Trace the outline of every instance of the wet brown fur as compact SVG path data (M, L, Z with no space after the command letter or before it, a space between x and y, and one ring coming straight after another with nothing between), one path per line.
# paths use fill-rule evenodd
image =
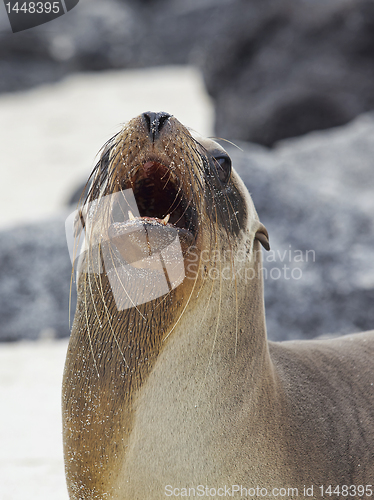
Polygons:
M126 452L133 419L133 401L140 388L145 382L178 319L183 313L187 305L193 309L196 305L199 289L204 282L204 278L185 280L183 285L173 290L166 296L124 311L118 311L106 273L87 273L92 261L97 261L100 257L88 254L78 281L78 301L65 368L63 402L65 455L67 469L69 492L72 498L111 498L108 483L114 483L122 462L117 458ZM169 166L170 170L177 178L186 197L202 213L209 197L213 206L217 179L208 181L203 170L202 159L205 149L195 141L181 124L174 119L168 133L163 134L158 142L152 144L142 121L139 117L128 123L123 131L106 144L101 158L93 174L93 183L85 203L122 190L125 183L146 161L156 160ZM210 218L200 218L197 237L193 249L213 248L217 237L217 220L222 217L216 202ZM230 200L226 200L226 211L232 211L231 217L222 221L226 231L238 232L239 218L230 205ZM93 227L93 231L105 233L110 222L107 218L109 210L103 214ZM198 264L193 261L194 270Z
M89 273L90 257L80 266L78 286L78 301L66 363L63 386L64 451L69 495L72 500L140 500L165 498L165 486L196 487L200 484L216 487L238 484L248 487L297 487L301 499L304 485L315 485L313 498L318 498L318 484L371 484L374 473L374 338L372 332L328 341L273 343L266 341L260 247L256 235L266 244L266 232L260 223L248 193L234 171L227 186L221 186L215 174L205 171L210 152L172 117L157 143L151 144L142 119L138 116L108 143L94 174L94 180L87 202L122 189L130 174L147 161L160 161L168 165L190 203L196 208L198 225L194 243L200 271L195 279L188 279L166 296L124 311L118 311L105 273ZM231 251L228 266L230 280L213 279L210 269L224 270L211 256L214 250L222 251ZM249 284L242 280L245 269L255 271ZM247 257L245 262L236 258L240 249ZM210 253L209 261L202 259L204 249ZM109 221L104 220L97 225L105 229Z

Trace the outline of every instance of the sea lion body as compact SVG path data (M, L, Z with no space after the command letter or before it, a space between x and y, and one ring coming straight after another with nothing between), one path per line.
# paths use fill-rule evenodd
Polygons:
M173 117L166 114L146 113L129 122L107 146L97 167L88 203L132 188L139 208L139 217L129 213L129 220L114 220L107 210L90 220L89 209L84 217L100 250L86 253L80 260L78 272L78 302L66 362L63 385L63 426L66 475L71 500L154 500L172 496L231 496L255 498L287 491L287 498L324 498L319 487L371 485L374 474L374 332L330 340L272 343L266 339L260 242L268 247L267 232L259 221L252 200L238 175L230 167L226 154L216 143L194 136ZM162 234L163 225L169 236L174 230L179 238L184 261L183 280L166 294L144 303L136 294L137 303L120 307L104 255L108 240L113 258L126 259L140 278L123 287L127 297L140 286L141 273L157 272L157 265L145 254L150 247L149 230ZM144 225L147 239L133 238L128 252L130 226ZM142 259L136 260L137 251L143 252ZM166 246L157 243L157 252ZM174 283L169 272L168 285Z

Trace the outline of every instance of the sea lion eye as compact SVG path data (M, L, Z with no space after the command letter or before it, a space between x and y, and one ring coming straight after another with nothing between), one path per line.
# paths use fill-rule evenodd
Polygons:
M231 171L231 164L232 166L231 158L226 154L221 154L218 156L214 156L215 164L216 168L219 179L223 184L227 183L230 177Z

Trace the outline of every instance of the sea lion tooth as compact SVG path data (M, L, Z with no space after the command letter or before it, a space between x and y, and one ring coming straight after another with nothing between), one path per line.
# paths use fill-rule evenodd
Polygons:
M161 222L165 225L167 224L170 218L170 214L167 214L164 219L163 218Z

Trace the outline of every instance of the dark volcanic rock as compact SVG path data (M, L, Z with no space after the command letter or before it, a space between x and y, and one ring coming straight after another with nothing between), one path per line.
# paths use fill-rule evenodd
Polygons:
M66 243L64 224L64 216L59 218L23 227L2 231L0 238L0 341L12 341L22 339L36 339L42 337L61 337L69 335L69 298L71 266ZM74 308L75 296L75 291L73 286L72 304Z
M0 71L2 76L0 84L0 92L19 90L48 82L56 81L70 73L80 71L97 71L113 68L120 68L135 66L140 41L145 37L144 22L140 13L130 5L114 0L106 0L104 4L99 0L93 0L89 2L82 1L68 13L46 24L21 32L13 34L6 24L8 20L4 17L1 22L0 39Z
M374 109L374 2L370 0L217 0L213 1L187 0L105 0L82 1L69 13L51 22L26 31L12 34L6 16L0 19L0 91L13 91L56 80L72 72L191 63L200 65L209 92L215 100L216 114L216 135L230 139L250 141L270 145L283 138L301 135L311 130L324 129L347 123L360 113Z
M230 139L250 141L270 146L280 139L301 135L312 130L325 129L346 123L362 112L374 109L374 3L370 0L336 0L330 1L276 0L233 1L223 16L216 18L215 30L206 46L202 66L208 91L215 100L216 116L216 135Z
M303 138L287 141L270 151L257 146L244 146L244 152L230 151L237 169L251 193L260 218L267 228L270 236L271 252L264 252L265 294L269 337L277 340L299 338L308 338L324 334L347 333L374 328L374 125L374 115L367 115L359 118L349 126L327 132L311 134Z
M228 4L230 0L218 0L212 2L164 0L152 1L91 0L86 2L81 0L77 6L68 13L49 23L15 34L11 33L7 17L0 18L0 70L2 77L0 83L0 92L19 90L43 83L55 81L70 73L80 71L100 71L108 69L128 68L187 63L199 48L210 32L206 27L214 24L213 17L220 12L221 6Z

